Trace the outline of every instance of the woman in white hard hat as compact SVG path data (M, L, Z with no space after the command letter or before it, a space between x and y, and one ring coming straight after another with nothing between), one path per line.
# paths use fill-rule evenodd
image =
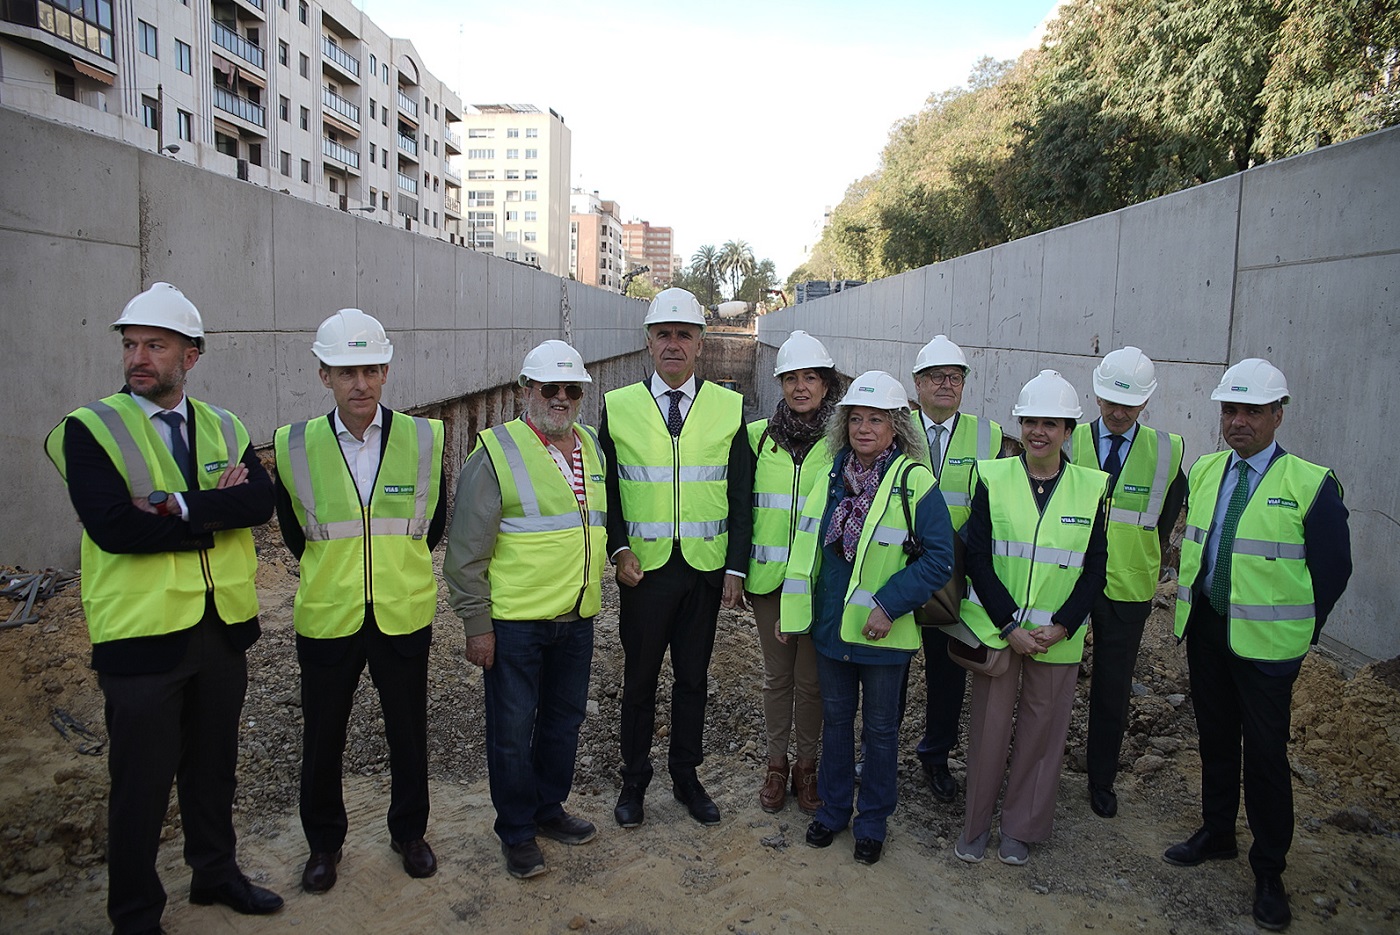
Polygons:
M783 394L771 419L758 420L747 425L749 442L756 459L751 557L745 588L754 611L763 657L763 703L767 744L765 779L759 794L760 806L769 813L783 809L789 788L789 741L795 729L796 759L792 767L790 787L800 810L812 816L822 804L815 785L821 726L821 699L815 650L809 637L779 637L780 593L799 516L809 493L824 481L832 465L832 453L822 440L843 388L833 360L819 339L795 330L778 351L774 376L779 380Z
M873 370L855 378L829 423L827 443L835 459L824 498L818 488L809 496L798 521L781 602L782 634L810 634L816 650L823 705L822 757L818 774L818 792L823 802L806 832L806 841L811 847L825 848L850 823L855 840L854 859L869 865L880 860L888 817L896 807L899 707L905 668L921 642L913 611L947 582L952 570L952 529L948 511L928 464L925 437L912 419L903 385L889 374ZM855 799L855 714L860 705L865 756L858 803Z
M1107 550L1103 505L1109 476L1095 469L1069 463L1060 450L1082 414L1077 391L1055 371L1045 370L1025 385L1013 410L1021 425L1022 457L978 462L970 517L963 530L970 587L962 605L962 620L982 644L962 659L950 640L950 654L973 670L964 827L954 851L957 857L972 864L983 860L990 834L992 814L1004 777L1009 776L1001 813L999 860L1016 866L1029 861L1029 844L1050 838L1056 794L1085 632L1083 624L1105 581Z

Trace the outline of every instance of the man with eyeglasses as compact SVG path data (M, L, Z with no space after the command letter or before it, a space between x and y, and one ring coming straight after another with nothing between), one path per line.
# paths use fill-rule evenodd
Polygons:
M1004 433L997 422L960 412L969 367L963 349L940 333L919 351L913 369L922 426L928 440L931 461L956 534L960 531L970 515L974 462L1000 456ZM926 729L916 751L933 796L938 802L953 803L959 788L948 767L949 752L956 745L966 683L966 670L948 658L946 633L940 628L924 627L923 632L924 665L926 677Z
M525 398L525 416L482 432L461 471L443 570L451 605L464 623L467 661L483 669L489 787L497 817L494 825L510 876L523 879L547 872L537 835L571 846L587 843L597 834L593 823L565 812L563 804L572 786L580 727L585 716L596 616L600 611L607 519L604 463L594 431L576 422L585 385L592 381L577 350L561 340L547 340L527 354L518 379Z

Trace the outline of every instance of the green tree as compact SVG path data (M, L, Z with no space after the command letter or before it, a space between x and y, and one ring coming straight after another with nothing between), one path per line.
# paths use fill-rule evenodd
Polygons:
M773 260L765 258L755 264L752 272L745 276L741 285L736 294L737 299L754 304L760 304L769 301L768 290L776 288L778 280Z
M721 274L729 279L731 299L737 299L743 280L755 269L755 259L751 248L745 240L732 240L725 243L719 253L718 267Z
M629 280L625 294L630 297L651 301L660 290L645 273Z
M706 306L714 305L719 282L723 272L722 253L712 245L702 245L691 257L691 272L700 279L704 286L705 302Z

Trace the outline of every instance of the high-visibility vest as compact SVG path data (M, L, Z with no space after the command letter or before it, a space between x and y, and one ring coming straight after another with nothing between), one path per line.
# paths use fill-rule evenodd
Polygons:
M279 427L274 441L278 476L286 488L305 539L300 582L294 602L294 629L305 637L321 639L349 636L360 630L369 604L379 629L390 636L411 633L431 623L437 607L437 587L426 536L438 502L444 441L443 422L391 412L388 437L368 505L364 506L329 417Z
M875 593L909 562L902 546L911 531L905 517L903 498L908 496L910 518L916 518L918 502L938 485L930 469L900 454L893 458L876 492L861 531L841 619L840 636L845 643L897 650L916 650L921 644L920 629L911 612L895 619L887 636L877 642L864 636L865 624L875 606ZM784 633L806 633L813 626L812 587L819 574L821 556L820 529L830 495L809 495L799 521L782 590L780 626ZM833 485L841 482L834 474L827 474ZM906 466L914 465L903 482Z
M240 528L214 532L211 549L142 554L105 552L84 531L81 544L82 600L92 643L167 634L190 628L202 619L209 593L221 620L228 624L244 623L259 614L255 587L256 557L251 530ZM82 422L106 453L136 499L158 490L174 492L189 489L183 474L148 415L129 394L118 393L73 411L46 437L46 452L66 481L67 471L63 447L68 417ZM198 490L214 489L228 463L239 460L249 444L249 435L238 417L225 410L186 396L192 414L193 450L201 462L194 467Z
M1180 470L1184 448L1182 437L1139 424L1116 484L1109 494L1107 518L1108 563L1105 596L1115 601L1140 602L1151 600L1155 593L1161 565L1160 537L1157 529L1167 491ZM1073 463L1096 469L1099 465L1096 422L1079 424L1072 434L1069 456Z
M790 453L770 439L763 441L768 419L751 422L747 428L750 446L756 458L753 500L753 534L750 561L744 589L755 594L767 594L781 587L798 521L811 491L821 492L831 469L832 455L824 437L818 440L798 463Z
M673 438L648 383L634 383L605 394L611 436L615 444L620 498L630 547L645 572L662 567L670 559L673 543L678 542L686 562L697 571L712 571L724 567L728 543L728 460L732 438L742 429L742 396L709 381L700 384L679 436Z
M1019 608L1018 621L1024 629L1052 625L1052 617L1068 599L1084 567L1096 513L1105 497L1108 476L1099 470L1066 463L1042 513L1038 507L1021 458L978 462L977 473L987 487L992 526L993 569ZM1008 645L982 605L970 579L962 606L962 619L984 644L997 650ZM1086 628L1080 625L1074 636L1060 641L1034 660L1047 663L1077 663L1082 659Z
M946 453L938 480L955 533L961 529L970 515L972 494L974 490L973 471L976 461L996 459L1004 439L1002 428L998 422L959 412L950 439L946 447ZM921 417L917 421L921 428L925 427Z
M522 621L550 620L572 611L585 618L597 615L601 606L601 580L606 554L606 493L603 462L593 430L579 425L578 442L582 449L583 480L586 504L580 503L574 489L532 427L521 418L482 432L477 440L490 458L500 486L503 511L488 570L492 618Z
M1237 524L1231 559L1228 625L1229 647L1238 657L1259 661L1289 661L1305 656L1313 636L1316 617L1312 581L1306 559L1304 521L1331 470L1285 452L1267 467ZM1176 637L1184 637L1193 599L1192 588L1202 568L1204 550L1216 508L1217 498L1231 452L1227 450L1203 456L1194 463L1189 475L1187 526L1182 546L1175 628Z

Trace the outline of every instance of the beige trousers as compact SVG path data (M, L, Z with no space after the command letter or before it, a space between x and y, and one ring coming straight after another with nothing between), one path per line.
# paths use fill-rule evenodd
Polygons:
M797 758L807 760L817 758L822 724L822 705L814 644L808 636L789 635L786 645L777 639L774 631L780 615L780 590L766 595L749 594L748 598L753 606L764 663L762 692L767 740L767 755L770 761L785 759L789 749L789 738L795 729Z

